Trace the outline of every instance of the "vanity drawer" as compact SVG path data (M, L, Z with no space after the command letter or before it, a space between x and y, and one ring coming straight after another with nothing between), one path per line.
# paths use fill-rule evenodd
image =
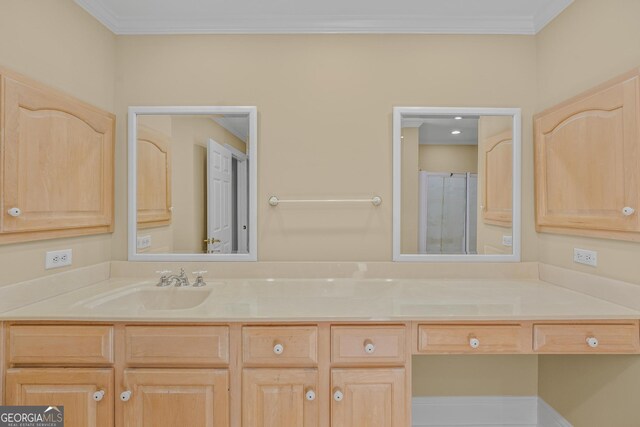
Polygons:
M505 353L509 354L516 353L531 352L531 342L530 329L518 324L511 325L420 325L418 332L418 352L423 353L437 353L442 354L465 353Z
M225 365L229 363L229 328L225 326L126 326L125 331L125 362L130 366L200 366Z
M55 325L12 325L9 330L9 363L13 365L54 365L58 366L103 365L110 365L114 362L113 349L113 326Z
M260 366L317 366L317 345L318 331L316 326L298 326L272 327L250 326L243 328L243 360L245 365Z
M634 323L619 324L534 324L533 343L535 352L542 353L633 353L640 351L638 324Z
M361 365L369 363L374 364L390 364L403 365L406 360L405 326L364 326L360 327L342 326L333 326L331 330L331 351L332 363L345 364L353 363Z

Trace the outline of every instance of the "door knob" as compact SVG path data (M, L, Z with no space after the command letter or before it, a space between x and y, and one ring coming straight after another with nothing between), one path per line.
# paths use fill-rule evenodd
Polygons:
M20 208L14 207L15 208L10 208L7 212L10 216L15 217L19 217L21 214L22 213Z
M474 349L478 348L480 346L480 342L479 339L475 338L470 338L469 343L470 347Z
M334 392L333 397L336 402L339 402L343 400L344 396L342 391L338 389L337 388Z
M120 399L125 402L130 400L132 392L130 391L125 391L120 394Z
M376 348L374 343L370 340L366 340L364 344L364 349L365 353L369 354L373 354L374 353Z
M599 344L599 340L595 337L588 337L586 340L587 343L590 348L597 348Z
M305 394L305 397L307 401L314 401L316 397L316 396L315 392L311 389L308 389Z
M103 390L99 390L94 393L92 397L94 401L98 402L102 400L105 394L105 391Z
M214 238L204 239L204 243L209 244L221 243L221 240Z
M628 216L630 216L634 214L635 213L635 209L631 207L624 207L622 210L623 215Z
M273 350L273 352L277 355L279 355L283 353L284 351L284 347L283 345L278 343L279 344L274 345Z

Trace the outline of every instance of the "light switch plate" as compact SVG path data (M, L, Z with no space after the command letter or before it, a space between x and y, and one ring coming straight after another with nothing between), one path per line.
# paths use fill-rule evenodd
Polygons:
M577 263L597 267L597 252L578 248L574 248L574 262Z
M45 263L45 269L52 269L59 268L72 265L72 249L66 249L65 250L53 251L46 252Z

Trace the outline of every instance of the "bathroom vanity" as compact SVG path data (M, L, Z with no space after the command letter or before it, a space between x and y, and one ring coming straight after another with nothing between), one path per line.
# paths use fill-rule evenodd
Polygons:
M232 279L208 280L206 287L159 287L146 277L111 277L94 284L6 312L2 318L4 403L14 405L42 404L52 398L64 405L69 425L112 426L258 426L278 424L296 426L355 426L406 427L411 425L411 360L414 355L486 354L640 354L638 311L532 278L490 279Z

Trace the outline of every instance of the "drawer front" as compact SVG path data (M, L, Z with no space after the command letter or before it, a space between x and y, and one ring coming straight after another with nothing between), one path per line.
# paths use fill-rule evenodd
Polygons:
M9 363L13 365L55 365L59 366L68 365L108 365L113 363L113 326L41 325L12 325L9 330Z
M577 325L555 324L540 324L534 325L534 351L541 353L635 353L640 351L638 324L583 324Z
M422 353L438 353L442 354L463 353L522 353L531 351L531 344L530 329L517 325L419 325L418 351Z
M262 366L317 366L317 342L318 332L316 326L306 327L298 326L284 327L264 327L252 326L243 328L243 360L245 365Z
M227 326L128 326L125 330L125 360L128 365L143 366L151 365L156 366L198 366L225 365L229 363L229 331Z
M353 363L358 364L392 364L403 365L406 360L405 326L383 326L361 327L335 326L331 328L332 358L332 363L345 364Z

